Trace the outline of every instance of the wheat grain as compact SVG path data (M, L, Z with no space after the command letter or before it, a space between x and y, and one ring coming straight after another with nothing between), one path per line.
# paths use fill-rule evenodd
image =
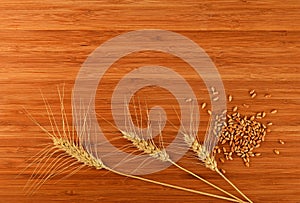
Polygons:
M274 109L269 112L272 114L276 114L278 112L276 111L278 110Z
M277 155L281 154L280 153L280 151L276 149L274 149L273 152Z
M212 93L215 93L216 92L216 88L212 86L210 89L211 89Z
M251 98L255 98L257 95L258 94L255 93L251 94Z
M264 97L266 98L270 98L271 96L271 94L265 94Z
M219 97L214 97L213 100L215 102L219 100Z
M187 102L192 102L192 98L188 98L184 101Z
M255 92L254 88L253 90L250 90L249 93L251 95L255 93Z
M249 108L250 106L247 104L243 104L243 105L245 108Z

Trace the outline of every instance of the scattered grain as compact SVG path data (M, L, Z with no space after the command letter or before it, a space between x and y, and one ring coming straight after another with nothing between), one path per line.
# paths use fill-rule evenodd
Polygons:
M258 94L254 93L251 95L251 98L255 98L257 95Z
M270 98L271 96L271 94L265 94L264 97L266 98Z
M256 118L261 119L262 117L262 113L260 112L256 114Z
M225 162L224 158L219 158L219 159L221 163L225 163Z
M202 102L201 108L204 109L205 109L207 105L208 104L204 102L203 104Z
M281 144L285 144L285 142L284 141L280 139L279 142Z
M211 89L212 92L215 92L216 91L215 87L212 86Z
M277 113L277 111L278 110L274 109L273 110L272 109L270 113L273 114Z
M188 98L184 101L187 102L191 102L192 100L192 98Z
M221 172L224 174L227 172L223 169L221 169Z
M243 104L243 105L245 108L249 108L250 106L247 104Z
M255 92L254 88L253 90L250 90L249 93L251 95L255 93Z
M218 101L219 99L219 97L215 97L214 96L213 101Z
M279 150L275 149L272 151L277 155L281 154L280 153Z
M258 112L254 115L250 116L243 116L237 111L239 110L237 106L233 106L231 114L227 114L227 119L226 123L223 128L219 141L222 147L218 149L225 157L219 160L223 163L226 160L233 160L233 155L237 155L239 157L243 160L246 167L250 167L250 157L257 157L262 155L258 152L252 152L256 149L259 148L264 141L267 133L272 131L266 127L274 124L271 121L266 124L261 123L256 119L264 119L267 115L266 111ZM248 92L253 99L258 95L254 89ZM228 100L230 103L233 99L232 95L228 95ZM273 114L277 113L277 111L275 108L269 112ZM251 106L244 103L242 107L248 108ZM265 94L266 99L272 96L269 94ZM279 150L274 150L274 154L279 154ZM280 145L285 143L281 140L279 140ZM229 145L229 151L227 146Z
M212 114L211 110L207 110L207 112L209 115L213 115Z

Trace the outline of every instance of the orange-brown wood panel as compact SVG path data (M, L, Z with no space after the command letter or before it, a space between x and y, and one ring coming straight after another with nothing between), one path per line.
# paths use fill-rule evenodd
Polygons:
M269 111L275 108L279 110L277 114L268 114L264 122L272 121L273 125L263 144L258 150L263 156L252 158L250 168L246 168L239 158L218 165L225 170L227 177L255 202L300 202L300 162L298 154L300 147L300 3L296 0L284 1L250 1L244 0L198 1L120 0L116 1L100 0L79 1L75 0L56 1L14 0L0 0L0 198L0 202L173 202L225 202L212 198L155 185L86 167L72 176L61 180L66 174L47 181L33 196L26 196L22 190L34 169L30 168L21 175L16 177L30 162L26 161L42 149L50 140L28 117L24 112L24 108L45 127L50 128L40 89L53 107L55 116L59 118L59 99L56 87L64 84L65 94L65 102L68 118L71 122L71 93L78 72L82 64L91 52L105 41L128 31L140 29L163 29L177 32L193 40L206 51L220 72L227 94L232 94L235 98L228 106L228 110L237 104L242 114L251 115L259 111ZM203 81L193 72L190 66L178 58L168 54L147 51L132 54L122 58L112 65L98 88L96 107L97 112L108 120L112 121L109 102L113 89L126 72L138 67L151 64L166 66L175 70L185 78L196 93L199 103L209 101ZM221 194L175 167L172 166L164 170L144 177L194 189ZM177 126L176 101L164 90L150 86L140 92L139 98L146 98L150 105L160 105L168 110L168 119ZM216 174L203 167L189 152L179 163L189 169L231 192L239 195ZM99 119L107 136L121 136L111 124ZM201 109L201 120L199 136L203 137L208 119L207 113ZM165 135L175 135L176 129L168 124L164 130ZM254 100L249 98L248 90L255 89L258 95ZM272 149L280 149L280 155L275 155ZM244 103L250 104L249 110L242 107ZM271 98L264 98L264 93L271 93ZM285 140L284 146L278 143L279 139ZM164 98L170 97L170 101Z

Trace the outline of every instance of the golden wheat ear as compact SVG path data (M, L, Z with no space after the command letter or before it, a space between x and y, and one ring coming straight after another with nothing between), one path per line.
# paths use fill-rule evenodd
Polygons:
M217 163L214 157L210 155L211 154L205 151L205 150L200 143L196 140L193 144L191 148L197 155L199 160L203 162L206 168L208 168L213 171L214 171L218 174L227 182L239 193L249 202L252 203L252 201L242 192L221 172L218 168L217 165Z
M242 192L218 169L216 160L215 160L214 156L211 156L212 152L206 149L213 149L214 147L217 143L213 141L210 141L211 138L218 138L220 132L214 131L213 129L212 134L208 133L206 135L204 144L202 146L200 143L197 139L190 139L194 137L193 136L186 132L182 132L184 139L186 143L190 148L197 156L198 159L204 163L205 167L210 169L210 170L214 171L218 174L228 183L241 195L249 202L252 203L252 201ZM226 111L225 111L221 113L223 114L217 115L216 114L213 126L214 124L214 130L217 126L217 128L223 128L223 125L225 125L225 121L226 117ZM208 125L207 128L207 132L209 132L209 128L212 127ZM211 124L212 115L211 115L209 123Z
M184 127L182 133L184 141L187 145L196 155L195 157L201 161L205 167L210 169L216 172L227 182L250 203L253 202L249 198L236 187L218 168L214 156L211 156L211 153L205 149L209 148L213 148L213 146L217 144L219 134L214 127L213 133L209 133L209 130L213 115L210 116L206 132L205 141L204 145L208 145L208 147L201 145L197 138L197 134L195 130L195 126L193 122L193 109L190 115L191 116L190 121L191 119L190 128L188 132ZM227 111L225 109L223 112L215 116L214 125L219 129L217 130L221 130L226 123L226 115ZM224 193L242 202L242 200L226 191ZM180 122L180 118L176 110L173 108L177 116L177 118ZM203 110L206 106L206 103L202 103L201 107ZM178 131L179 129L175 125L170 122Z
M59 175L63 175L67 174L67 177L74 174L81 169L86 166L94 167L98 169L102 167L100 161L89 155L83 147L78 141L74 127L71 128L68 122L63 100L64 100L64 91L60 92L58 87L58 92L60 103L61 124L59 124L56 120L52 109L47 99L46 99L41 92L47 114L49 125L50 123L50 131L43 126L26 110L25 111L30 120L49 136L51 142L32 159L30 164L24 169L22 173L30 167L35 167L30 177L24 187L24 192L28 195L34 194L46 181Z

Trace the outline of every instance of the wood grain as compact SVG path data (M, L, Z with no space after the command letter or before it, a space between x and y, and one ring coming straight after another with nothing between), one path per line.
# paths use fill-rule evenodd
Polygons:
M131 30L142 29L162 29L175 31L193 40L207 52L220 72L227 93L234 95L234 101L228 105L228 110L234 105L251 104L249 109L241 108L241 112L248 115L264 110L279 109L277 114L268 116L264 122L273 121L272 130L259 150L263 156L253 159L249 168L244 167L241 160L237 159L219 166L226 170L229 178L255 202L300 202L300 162L299 158L300 138L300 66L300 4L299 0L279 1L275 0L265 1L232 0L212 1L169 1L147 0L138 1L128 0L101 1L95 0L84 1L70 0L61 1L9 0L1 0L0 7L0 129L0 202L173 202L223 202L214 199L121 177L111 173L85 168L72 176L57 182L63 175L47 182L34 196L26 197L22 190L32 171L31 169L16 177L29 163L25 161L43 148L39 145L49 143L46 135L34 124L28 118L24 112L23 106L44 126L49 127L40 92L41 90L59 116L59 102L56 86L65 84L67 111L70 120L70 96L78 71L89 54L102 43L113 37ZM118 79L125 75L121 68L131 69L143 65L156 64L174 68L183 74L197 94L199 102L207 101L208 98L202 81L193 73L188 65L174 57L160 53L142 52L123 58L112 66L97 94L97 110L111 120L109 105L111 92ZM149 178L205 191L218 193L173 166L163 171L145 176ZM234 190L215 174L201 166L189 154L179 162L198 174L234 193ZM200 137L204 133L208 116L201 110ZM143 92L163 99L164 92L149 88ZM250 100L247 91L251 89L256 89L258 96L255 100ZM103 123L108 135L118 133L108 124ZM167 118L176 123L176 114L170 114ZM174 132L169 125L165 130L166 134ZM282 153L277 156L271 151L276 148ZM266 93L271 93L272 97L267 99L262 96ZM282 139L287 143L281 146L277 139ZM161 105L170 108L173 103L166 104L162 102Z

